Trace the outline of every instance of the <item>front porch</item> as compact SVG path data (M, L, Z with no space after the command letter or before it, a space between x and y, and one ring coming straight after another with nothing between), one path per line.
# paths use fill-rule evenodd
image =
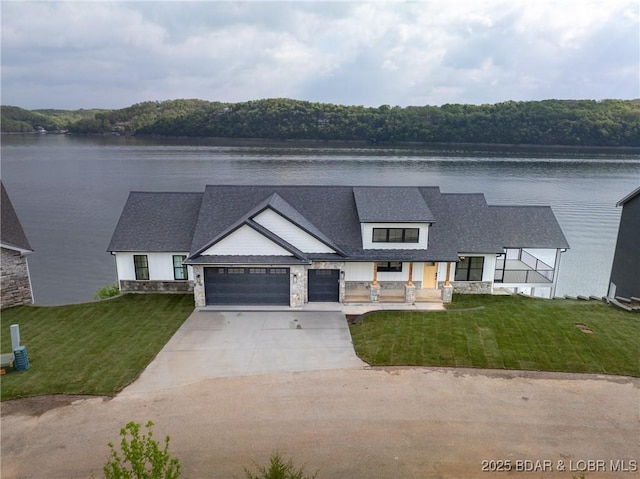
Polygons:
M407 301L407 291L404 289L388 289L381 287L377 295L377 299L374 303L405 304L409 302L436 302L443 303L442 290L433 288L431 289L421 289L415 288L413 291L413 299L409 292L410 300L415 299L412 301ZM343 303L348 304L359 303L357 304L372 303L370 287L353 290L346 290Z

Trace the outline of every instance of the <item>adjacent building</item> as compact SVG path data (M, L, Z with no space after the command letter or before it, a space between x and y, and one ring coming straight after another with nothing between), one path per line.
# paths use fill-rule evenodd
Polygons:
M26 236L3 183L0 182L1 192L1 225L0 232L1 254L0 265L1 273L0 296L0 306L4 308L19 305L33 303L33 297L28 264L28 257L33 251Z
M384 302L449 301L452 293L492 293L498 290L522 291L554 297L561 255L569 246L550 206L489 206L483 194L445 194L438 187L332 186L259 186L211 185L200 193L130 192L108 248L115 258L121 291L154 291L177 292L193 291L196 306L219 305L284 305L296 308L312 302Z
M610 279L609 285L608 296L612 298L618 297L629 298L640 298L640 186L618 202L615 206L622 207L622 211Z

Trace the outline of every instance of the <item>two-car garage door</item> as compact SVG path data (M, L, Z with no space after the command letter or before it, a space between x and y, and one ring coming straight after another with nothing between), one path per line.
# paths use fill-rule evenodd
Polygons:
M205 286L206 304L213 305L288 305L290 301L289 294L290 289L289 280L289 268L239 267L214 267L205 269Z
M211 305L290 305L290 268L248 267L209 267L204 269L206 304ZM339 269L308 269L308 301L314 302L339 301Z

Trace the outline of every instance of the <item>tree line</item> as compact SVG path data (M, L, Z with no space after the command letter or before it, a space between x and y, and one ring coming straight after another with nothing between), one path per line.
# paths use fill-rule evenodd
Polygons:
M485 105L447 104L440 106L415 106L403 107L384 105L378 107L350 106L285 99L271 99L234 103L212 102L194 99L180 99L158 102L142 102L122 109L108 110L25 110L17 107L2 106L2 132L26 132L43 128L47 130L62 130L78 134L129 134L153 136L204 137L362 141L377 143L416 142L551 145L579 146L640 147L640 100L552 100L517 102L513 101Z

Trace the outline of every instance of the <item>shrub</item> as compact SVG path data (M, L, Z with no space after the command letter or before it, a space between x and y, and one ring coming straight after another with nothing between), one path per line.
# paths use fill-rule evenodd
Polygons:
M120 430L121 441L120 445L122 456L116 450L112 442L108 443L112 456L103 468L106 479L178 479L180 475L181 464L177 458L172 458L168 452L170 437L165 437L164 450L160 449L158 442L154 439L152 430L153 422L149 421L146 425L148 435L140 434L140 425L134 422L130 422Z
M245 468L246 479L317 479L317 472L311 475L307 475L303 467L297 469L294 465L291 459L285 463L280 454L276 453L271 455L269 468L256 465L258 471L258 475L254 475L252 472Z
M119 286L117 282L103 286L98 289L93 299L105 299L116 296L120 294Z

